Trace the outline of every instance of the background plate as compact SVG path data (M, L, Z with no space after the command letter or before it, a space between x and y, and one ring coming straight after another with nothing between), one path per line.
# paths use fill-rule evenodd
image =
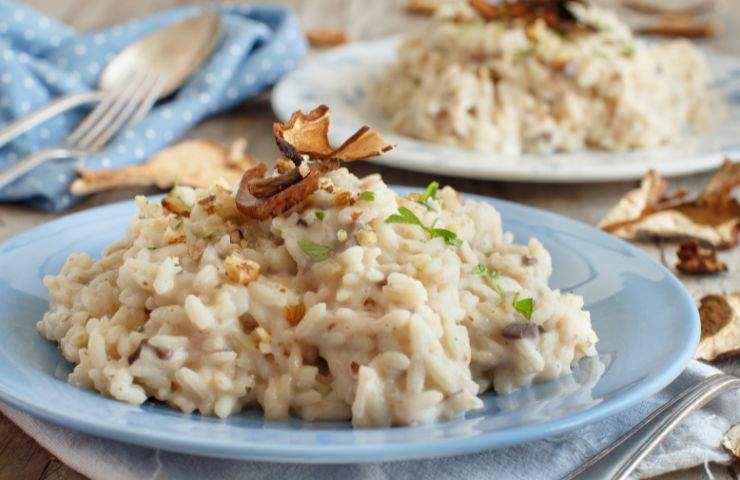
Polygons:
M34 327L47 308L47 293L41 282L43 275L57 273L70 252L86 252L97 257L105 245L123 236L126 225L136 212L133 202L115 204L64 217L28 231L0 245L0 400L63 426L122 441L174 451L217 457L288 462L339 463L434 457L479 451L559 434L609 416L660 390L677 376L691 358L699 339L699 321L695 304L676 278L637 248L583 224L553 214L502 201L466 195L492 204L502 212L506 229L513 232L519 243L536 235L552 254L555 272L551 285L583 295L599 338L599 357L580 362L573 375L504 396L484 394L485 407L455 420L426 426L353 431L347 422L264 421L255 408L226 420L183 414L157 404L131 406L67 384L65 379L70 369L53 344L40 338ZM399 193L408 193L410 189L397 187Z
M272 106L278 118L285 122L295 110L307 111L322 103L332 108L331 140L338 145L359 127L366 124L379 130L391 143L398 144L396 149L374 160L380 164L441 175L486 179L551 183L556 182L588 182L611 181L641 178L647 169L654 168L667 177L715 169L725 157L740 154L740 58L704 49L712 74L712 88L725 105L721 120L701 134L685 134L670 145L627 152L584 151L547 155L527 154L515 157L445 146L390 133L386 127L388 123L374 102L374 87L395 57L400 36L371 42L353 43L315 56L303 62L298 69L285 76L272 92Z

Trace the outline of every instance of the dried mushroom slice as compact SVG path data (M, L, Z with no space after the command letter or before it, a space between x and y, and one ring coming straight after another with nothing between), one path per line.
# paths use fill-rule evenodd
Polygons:
M583 33L595 31L593 27L579 21L569 7L569 3L585 3L581 0L522 0L511 2L504 1L492 3L487 0L469 0L470 5L485 21L501 21L509 23L519 22L526 24L531 24L538 20L544 21L548 26L562 33Z
M686 274L699 275L717 273L727 271L727 265L717 258L716 249L712 246L706 247L702 247L697 240L688 240L680 245L677 255L679 259L676 268L680 271Z
M263 220L284 214L297 206L319 187L319 179L328 172L339 167L341 161L349 162L364 159L384 153L394 148L377 133L365 125L349 138L337 149L332 148L328 139L329 125L329 108L322 104L307 114L300 112L293 113L288 123L275 123L273 129L277 145L283 155L292 162L292 169L287 161L279 160L273 175L267 175L266 165L260 163L259 170L253 169L244 174L236 198L237 208L246 216L259 220Z
M731 454L733 463L736 465L740 466L740 424L736 424L726 432L723 438L722 442L722 446Z
M740 204L732 195L732 191L740 182L740 163L725 162L722 167L702 194L692 200L685 199L685 192L679 191L672 195L663 196L668 184L656 172L651 171L644 177L640 188L627 193L599 224L599 228L626 239L651 238L663 238L667 239L684 238L694 239L720 249L729 248L737 244L740 227Z
M713 361L728 358L740 354L740 291L724 295L707 295L700 300L699 312L701 321L701 339L695 357L700 360Z
M254 163L251 156L245 153L243 149L228 148L219 143L205 140L187 140L162 150L146 163L111 170L91 170L84 168L79 169L80 178L75 180L70 187L71 194L85 195L108 189L137 186L155 186L161 189L168 189L177 183L195 187L208 187L220 179L224 179L231 184L237 183L244 171L252 167Z

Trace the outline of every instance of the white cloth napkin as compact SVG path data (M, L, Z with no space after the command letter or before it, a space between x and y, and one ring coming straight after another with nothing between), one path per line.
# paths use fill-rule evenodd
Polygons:
M325 480L362 479L366 480L405 479L423 480L428 479L458 478L467 480L560 478L610 443L660 405L702 379L719 372L715 367L693 361L685 372L667 388L632 409L564 436L472 455L427 460L347 465L302 465L223 460L171 453L97 438L53 425L1 404L0 410L23 430L67 465L93 479L113 480L118 479L259 479L274 480L309 478ZM731 426L740 421L740 390L725 394L691 416L650 456L639 467L637 476L642 478L691 467L708 462L728 463L730 457L720 446L723 435Z

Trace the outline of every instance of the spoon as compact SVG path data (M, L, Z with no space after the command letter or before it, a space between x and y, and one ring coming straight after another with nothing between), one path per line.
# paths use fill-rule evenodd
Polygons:
M122 88L127 82L134 71L145 71L167 74L157 99L165 97L178 89L195 72L210 55L219 40L220 28L220 18L218 14L211 12L180 21L155 31L142 38L125 48L108 64L99 77L98 90L78 93L60 98L23 118L11 123L0 130L0 147L39 124L60 113L79 106L100 101L105 92Z

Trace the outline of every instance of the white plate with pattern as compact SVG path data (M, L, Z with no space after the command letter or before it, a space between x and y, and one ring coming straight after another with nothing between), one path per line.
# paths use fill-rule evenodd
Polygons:
M386 128L387 122L374 101L375 85L394 59L401 36L370 42L354 43L311 57L289 74L272 91L272 106L278 118L285 122L295 110L309 110L320 104L328 104L332 110L332 141L340 141L365 124L376 128L398 148L374 161L381 164L434 174L483 179L538 182L596 182L640 179L648 168L654 168L666 176L682 175L715 169L726 157L740 155L740 58L704 49L712 74L711 87L720 98L725 110L720 121L702 133L687 133L671 144L657 148L635 150L628 152L609 152L589 150L548 155L526 154L516 157L440 145L392 133Z

